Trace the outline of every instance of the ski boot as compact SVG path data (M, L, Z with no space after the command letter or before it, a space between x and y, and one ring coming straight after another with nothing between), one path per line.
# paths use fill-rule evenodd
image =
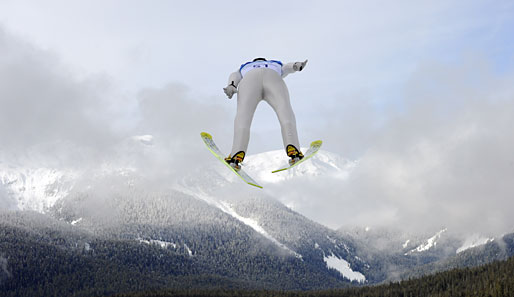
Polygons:
M224 159L230 166L236 170L240 170L241 168L241 164L245 156L245 152L243 151L239 151L232 157L229 155L228 157Z
M286 149L288 157L290 157L289 164L291 166L302 159L303 159L304 156L301 151L297 149L294 145L288 144L290 145L287 145Z

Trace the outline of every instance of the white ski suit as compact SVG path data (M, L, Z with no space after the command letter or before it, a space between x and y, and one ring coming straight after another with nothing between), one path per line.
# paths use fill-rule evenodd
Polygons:
M270 60L266 61L262 60L250 62L241 65L240 69L230 75L227 88L231 87L234 92L237 87L237 112L234 123L234 135L231 156L241 151L246 153L249 141L251 123L258 104L263 100L267 102L273 109L276 113L281 127L284 149L290 144L299 149L300 148L296 126L296 119L290 103L290 99L288 90L283 78L289 74L303 69L307 61L303 62L290 63L283 65L280 61ZM225 91L230 99L233 93Z

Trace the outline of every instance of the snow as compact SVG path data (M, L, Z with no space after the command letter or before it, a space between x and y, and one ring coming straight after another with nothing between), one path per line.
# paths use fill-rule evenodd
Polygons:
M71 225L75 225L83 220L81 219L83 218L80 218L71 222Z
M329 236L327 235L326 237L329 241L335 245L337 245L337 241Z
M332 254L329 256L324 256L324 261L325 261L328 268L332 268L340 272L342 276L352 281L365 282L366 280L365 276L361 273L357 271L353 271L351 268L349 263L345 260L335 256L336 255Z
M410 242L410 239L406 240L405 243L401 246L404 248L406 248Z
M255 231L263 236L281 248L292 254L297 258L302 259L302 255L299 254L292 250L288 247L280 242L259 225L258 221L254 219L244 217L238 214L230 203L225 201L218 201L216 198L209 195L200 189L193 191L184 187L179 186L176 188L187 194L202 200L218 208L224 212L250 227Z
M4 166L0 167L0 183L5 189L8 195L16 202L14 208L17 210L32 210L37 212L44 213L50 208L59 200L67 196L73 187L77 173L71 170L59 170L51 168L39 168Z
M193 252L192 251L186 244L184 244L184 248L185 248L189 256L191 257L193 256Z
M159 240L152 239L148 240L143 239L139 238L138 240L141 244L142 243L150 245L157 245L164 249L170 247L175 248L178 246L175 244L176 243ZM192 252L189 250L188 248L189 252Z
M10 165L0 162L0 188L8 197L9 202L8 206L10 210L28 210L35 211L39 213L45 213L51 208L60 200L68 196L74 189L79 179L84 176L84 171L69 169L62 169L43 167L35 167L20 165ZM98 166L98 170L90 174L97 178L102 178L103 176L114 175L129 177L137 170L130 167L118 167L111 164L103 163Z
M232 207L230 203L221 200L220 205L220 209L247 225L274 243L281 248L291 253L298 258L302 258L302 256L289 248L285 245L281 243L267 232L266 230L261 227L257 221L251 218L246 218L239 215Z
M476 234L475 234L465 240L463 244L460 248L458 248L456 252L457 254L469 249L472 248L479 246L484 245L490 242L494 241L494 238L489 238L481 237L480 235Z
M351 172L357 165L357 161L350 161L339 156L339 155L328 152L321 149L318 153L309 160L301 165L290 170L278 173L271 173L271 171L278 169L287 165L288 158L283 150L278 150L247 156L244 163L244 167L245 171L251 172L253 177L257 180L263 183L268 183L275 184L301 176L330 176L342 180L346 180ZM305 152L308 148L301 148Z
M427 241L420 245L416 248L404 254L407 255L418 252L423 252L428 250L437 245L437 240L440 239L441 235L448 230L445 228L436 233L433 237L429 238Z

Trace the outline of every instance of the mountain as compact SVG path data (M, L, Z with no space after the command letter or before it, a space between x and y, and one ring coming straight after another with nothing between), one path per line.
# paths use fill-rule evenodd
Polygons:
M465 258L474 246L484 241L480 238L466 242L454 238L445 228L430 234L412 235L397 231L363 228L333 230L311 220L288 207L265 191L249 187L213 158L206 166L177 175L163 176L148 174L152 169L116 161L86 170L46 168L18 162L14 165L0 162L0 203L4 211L0 211L0 224L4 241L0 242L0 262L3 272L0 276L0 290L13 295L29 295L39 290L52 291L55 286L70 286L62 280L76 279L84 283L81 289L68 288L79 295L103 295L116 292L153 288L227 287L249 289L328 289L360 284L373 284L448 268L455 257ZM297 169L277 174L268 173L286 163L282 150L248 156L245 169L265 186L277 189L299 181L304 182L320 177L341 181L348 178L359 164L323 150ZM154 139L149 135L131 138L123 146L135 156L151 156L157 154ZM26 263L42 267L45 272L43 276ZM114 269L123 271L122 275L110 273ZM83 266L89 269L76 269Z
M31 210L40 212L44 212L54 205L58 201L62 199L68 195L77 177L75 171L50 168L43 168L39 167L35 168L19 166L15 167L0 163L0 204L4 209L19 210Z
M0 243L0 256L6 268L0 288L9 295L29 295L42 288L50 292L54 286L63 286L61 281L70 278L87 280L78 294L100 293L94 289L110 287L112 293L142 287L165 287L171 284L177 287L216 287L222 283L239 288L314 289L344 287L353 283L370 283L379 281L370 265L361 259L352 242L340 236L337 232L304 217L263 192L255 191L243 184L235 183L233 175L214 161L212 167L177 178L168 184L157 182L139 173L137 169L103 166L96 171L63 170L25 166L3 166L1 172L2 203L9 205L9 210L0 212L0 224L4 241ZM316 159L304 169L317 170L340 170L329 163ZM108 275L111 268L126 271L126 275L117 275L122 281L115 280ZM96 271L110 283L92 276L91 271ZM39 266L45 273L41 275L27 262ZM291 171L286 177L292 179L297 175L306 173ZM125 277L142 280L129 284L125 282ZM270 156L256 156L255 164L260 157L264 161ZM76 270L80 266L88 267L85 271ZM76 269L70 263L78 265Z
M457 268L471 267L502 260L514 256L514 233L507 234L496 238L486 238L475 234L469 237L462 237L445 228L430 234L409 234L398 229L378 228L367 228L342 228L338 230L340 235L353 242L357 249L363 252L362 258L371 263L377 262L374 266L381 270L384 278L389 281L396 281L426 275Z
M279 183L299 177L329 177L344 180L350 175L352 170L357 166L358 162L345 159L336 154L322 150L309 161L299 166L294 170L290 170L276 174L271 173L272 171L282 167L287 164L287 159L283 150L277 150L248 156L246 163L249 164L244 168L253 174L254 178L266 184L272 184ZM306 152L306 147L301 149Z
M432 273L439 271L444 271L457 268L461 268L472 267L482 265L496 261L502 261L514 256L514 233L509 233L493 239L487 240L482 244L471 247L464 250L456 250L459 251L452 255L424 265L417 266L410 270L405 272L402 278L408 278L417 277Z

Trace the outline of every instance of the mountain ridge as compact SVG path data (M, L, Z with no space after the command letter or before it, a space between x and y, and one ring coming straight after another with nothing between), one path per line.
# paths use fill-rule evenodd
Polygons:
M251 280L256 287L273 285L273 273L281 275L285 281L275 284L279 289L298 287L306 289L339 287L354 284L373 284L409 276L408 271L418 268L424 274L449 266L436 264L450 259L463 244L441 233L431 241L432 235L416 239L399 236L400 241L385 243L385 248L381 249L373 243L381 236L389 240L396 238L377 233L368 239L360 235L331 229L299 213L272 196L272 192L249 188L215 159L211 163L174 179L167 184L145 176L133 166L100 165L97 171L70 171L73 178L63 178L64 175L47 168L44 172L55 178L42 179L36 195L34 191L12 191L13 187L23 190L23 182L31 179L15 173L18 167L2 167L0 174L4 201L15 193L26 194L20 201L35 201L4 217L3 225L25 228L12 222L29 218L21 214L33 211L52 220L57 220L59 224L50 223L48 229L37 229L44 233L53 228L60 231L66 225L64 234L80 230L88 235L79 240L74 234L69 240L59 237L43 241L50 245L60 242L70 242L88 255L98 246L115 246L121 241L132 249L145 247L161 249L191 260L194 268L214 276L230 276L235 282ZM300 167L283 173L271 174L271 170L287 160L283 151L274 151L248 157L246 168L261 177L266 185L273 187L295 182L319 178L331 178L344 183L358 164L331 153L322 151ZM144 137L142 144L150 150L153 145L152 138ZM422 245L425 241L431 243L417 253L406 253ZM459 259L464 259L469 253L466 249L459 254ZM48 200L44 203L38 202L48 194ZM23 168L18 172L36 172ZM9 253L8 249L0 249L0 253ZM300 279L309 279L299 285Z

